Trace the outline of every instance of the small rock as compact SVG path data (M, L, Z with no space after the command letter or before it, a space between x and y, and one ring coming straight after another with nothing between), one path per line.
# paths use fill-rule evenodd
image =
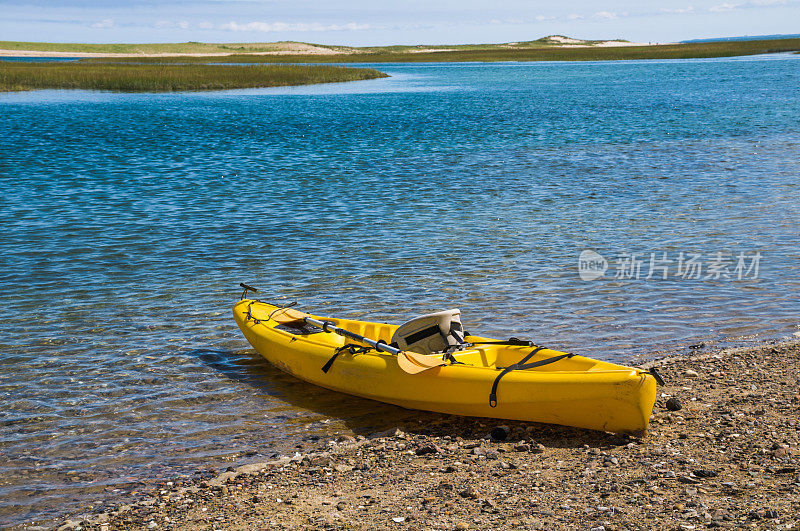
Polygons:
M679 399L675 397L673 397L666 401L666 408L670 411L678 411L682 409L682 407L681 403Z
M157 523L154 521L150 521L148 525L147 526L148 529L153 529L157 527Z
M491 449L488 449L484 447L474 447L471 453L474 455L479 456L484 456L488 458L488 454L492 452L497 456L497 452Z
M695 371L691 369L687 369L684 373L684 376L691 378L694 378L699 376L699 374Z
M695 470L692 472L696 477L703 478L708 478L717 477L718 473L714 471L710 470L702 469L697 469L699 470Z
M491 430L490 435L491 440L497 442L501 441L505 441L508 437L509 432L509 428L505 426L498 426Z
M540 454L544 452L545 450L545 446L540 443L535 444L537 445L532 446L530 452L536 454Z
M775 510L767 509L764 514L764 518L769 519L774 519L778 518L778 512Z
M473 487L471 486L460 492L460 496L464 498L473 499L477 499L479 496L477 490Z
M695 479L688 476L680 476L682 477L678 477L678 481L685 484L690 484L692 485L700 483L699 481Z
M419 456L431 454L441 453L443 451L439 447L432 443L428 443L418 447L415 451L415 455Z
M397 523L401 523L405 521L405 517L393 517L392 520Z
M323 466L323 467L331 465L331 459L327 456L315 456L310 458L310 464L316 466Z
M336 509L339 511L341 511L345 509L347 505L347 502L343 501L339 501L336 505Z
M531 445L526 443L519 443L514 445L514 450L518 452L529 452L531 449Z
M257 503L261 502L261 498L259 496L255 495L251 498L251 500L253 503Z
M456 530L462 530L460 531L466 530L469 528L469 524L465 522L459 522L455 527Z
M395 428L391 428L384 431L378 432L373 433L369 435L369 439L387 438L391 437L402 438L406 435L403 431L396 427Z

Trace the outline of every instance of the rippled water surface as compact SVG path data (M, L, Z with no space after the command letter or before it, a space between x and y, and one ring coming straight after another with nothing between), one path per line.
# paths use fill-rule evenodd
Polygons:
M738 342L790 335L798 330L800 191L800 55L762 58L645 62L412 65L378 65L392 78L339 85L170 95L45 91L0 95L0 318L0 524L56 515L138 487L137 480L235 462L295 446L311 429L363 426L402 414L400 409L342 396L295 381L264 364L247 345L229 315L241 280L260 287L265 299L298 300L300 307L324 314L400 322L418 313L460 306L468 330L505 337L512 335L606 359L628 361L640 354L681 349L700 341ZM715 253L730 255L729 278L687 279L676 274L679 253L700 255L705 268ZM588 282L579 278L578 255L590 248L609 260L606 275ZM625 252L642 258L640 277L616 279ZM759 269L737 278L737 254L760 255ZM675 261L649 279L650 253Z

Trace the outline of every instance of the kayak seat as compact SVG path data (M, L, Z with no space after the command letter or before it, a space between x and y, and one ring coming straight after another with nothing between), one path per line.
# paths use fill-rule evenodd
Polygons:
M465 344L459 309L453 309L429 314L417 317L399 326L394 333L391 339L391 344L396 344L399 349L424 354L432 354L457 350Z

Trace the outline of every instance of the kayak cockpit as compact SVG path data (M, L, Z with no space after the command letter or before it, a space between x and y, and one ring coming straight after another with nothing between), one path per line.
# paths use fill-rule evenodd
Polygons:
M320 327L305 322L304 316L322 320L346 331L392 345L396 338L398 330L420 319L414 319L401 326L391 324L338 318L323 318L289 309L283 309L268 305L255 304L250 307L251 316L279 332L291 335L297 340L323 344L335 348L340 348L346 345L369 346L357 340L323 332ZM442 356L451 363L471 367L492 369L505 368L518 363L529 355L535 346L499 343L495 340L478 336L467 335L461 337L462 343L455 348L449 348L445 351L429 352L433 356ZM571 355L552 363L525 370L541 372L590 372L619 370L620 366L594 359ZM566 353L548 349L541 349L525 361L534 364ZM422 316L423 320L432 316L447 315L449 319L457 310ZM375 350L367 354L384 355ZM460 330L460 319L458 325Z

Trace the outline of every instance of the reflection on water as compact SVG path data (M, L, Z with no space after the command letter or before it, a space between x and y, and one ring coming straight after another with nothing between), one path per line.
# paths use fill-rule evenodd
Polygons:
M288 451L312 433L384 427L411 412L333 393L299 382L266 365L248 347L229 314L241 280L261 287L266 299L299 300L301 308L324 314L400 322L420 313L458 306L470 332L531 338L548 345L613 360L710 341L735 342L789 335L798 329L798 221L798 55L767 59L564 64L380 65L392 78L350 84L195 94L134 95L61 91L0 95L0 225L0 309L4 332L0 337L0 522L13 522L75 510L114 491L141 488L137 481L156 475L174 475ZM762 252L759 278L746 280L616 279L611 275L587 282L578 277L578 255L591 248L613 262L620 254Z

